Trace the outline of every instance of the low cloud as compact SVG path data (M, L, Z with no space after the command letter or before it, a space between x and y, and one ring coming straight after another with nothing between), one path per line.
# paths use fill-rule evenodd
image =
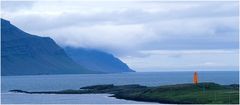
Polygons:
M237 50L148 50L144 51L138 52L148 56L142 57L138 57L132 56L122 57L121 59L126 62L128 62L129 66L133 68L134 69L141 71L165 71L170 69L179 70L238 70L239 64L238 58L239 56L239 51Z

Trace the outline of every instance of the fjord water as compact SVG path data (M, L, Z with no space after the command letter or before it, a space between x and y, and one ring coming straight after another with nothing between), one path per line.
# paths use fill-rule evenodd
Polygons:
M112 97L108 97L110 94L84 95L42 95L44 94L37 95L13 93L9 93L8 91L14 89L18 89L30 91L43 91L52 90L75 89L79 89L80 87L93 85L104 84L126 85L127 84L137 84L149 86L154 86L176 84L187 83L191 83L193 76L193 72L146 72L130 73L108 74L87 74L65 75L48 75L26 76L2 76L1 80L2 86L2 103L22 103L20 104L28 103L32 103L30 104L37 103L64 103L62 102L75 104L78 103L87 103L85 104L94 103L110 103L108 104L115 103L136 103L138 104L142 102L122 100L116 99ZM201 71L197 73L199 77L199 82L214 82L220 84L226 85L231 84L239 84L239 71Z

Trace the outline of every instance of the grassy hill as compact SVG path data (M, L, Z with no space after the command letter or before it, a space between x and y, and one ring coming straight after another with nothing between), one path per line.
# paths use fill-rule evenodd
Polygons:
M52 91L34 92L30 92L19 90L11 90L11 92L17 92L33 94L45 93L46 94L83 94L104 93L109 93L114 95L111 97L115 97L121 99L133 100L140 101L153 102L164 103L185 104L189 103L192 104L239 104L239 85L235 84L231 85L221 85L213 83L199 83L198 85L190 84L183 84L169 85L163 86L149 87L138 85L127 85L115 86L111 84L109 85L99 85L83 87L81 89L77 90L72 90Z

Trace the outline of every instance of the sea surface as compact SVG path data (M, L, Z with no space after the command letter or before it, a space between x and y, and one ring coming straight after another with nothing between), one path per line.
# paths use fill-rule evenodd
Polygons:
M61 94L63 95L45 94L34 94L12 93L7 91L14 89L18 89L30 91L45 91L54 90L75 89L79 89L80 87L93 85L104 84L126 85L129 84L137 84L149 86L155 86L176 84L187 83L191 83L193 79L193 72L139 72L135 73L130 73L108 74L87 74L65 75L49 75L27 76L1 76L1 102L4 104L58 104L62 103L67 104L115 104L113 103L122 104L143 104L148 102L141 102L119 99L112 97L108 97L112 94L95 94L67 95ZM202 71L198 72L199 82L213 82L218 83L223 85L234 84L239 84L239 71Z

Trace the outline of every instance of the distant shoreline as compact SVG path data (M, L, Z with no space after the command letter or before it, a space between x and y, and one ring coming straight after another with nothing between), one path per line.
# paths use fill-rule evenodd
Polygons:
M65 75L98 75L113 74L125 74L140 73L162 73L171 72L169 73L174 72L194 72L194 70L190 71L185 70L187 71L179 71L175 70L177 71L155 71L143 72L139 71L141 72L138 71L134 72L128 72L114 73L91 73L77 74L46 74L32 75L2 75L2 77L18 76L49 76L53 75L54 77L54 75L58 76ZM224 71L214 70L216 71L211 70L213 71L207 71L201 70L203 71L199 70L201 71L197 71L201 73L202 72L240 72L240 71L234 70Z

